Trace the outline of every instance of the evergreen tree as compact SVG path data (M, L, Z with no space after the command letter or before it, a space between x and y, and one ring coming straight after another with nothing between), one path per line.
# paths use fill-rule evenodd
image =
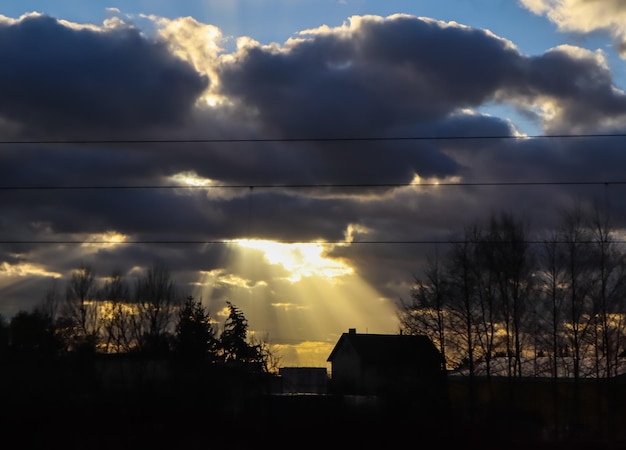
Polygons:
M4 317L0 313L0 356L6 353L9 347L9 324Z
M225 323L223 331L220 338L220 344L225 362L245 363L262 362L262 357L260 349L258 345L253 345L248 343L247 335L248 329L248 322L242 311L230 302L228 300L229 315Z
M193 296L188 296L185 302L179 310L175 338L175 348L178 355L186 360L199 360L206 359L211 360L215 359L217 343L211 317L200 301L196 301Z
M21 310L12 319L10 323L10 335L11 349L15 352L24 354L39 355L54 355L59 349L59 343L55 336L55 329L51 318L38 310L31 312Z

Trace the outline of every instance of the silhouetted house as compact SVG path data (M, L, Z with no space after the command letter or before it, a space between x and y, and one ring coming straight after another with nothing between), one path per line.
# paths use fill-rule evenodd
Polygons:
M282 393L289 394L325 394L327 391L327 381L328 383L327 369L322 367L284 367L279 369L279 375L281 379L282 389Z
M358 334L354 328L342 334L327 360L331 365L331 388L333 393L357 395L416 395L423 397L443 395L446 375L441 354L429 338L425 336L403 335Z

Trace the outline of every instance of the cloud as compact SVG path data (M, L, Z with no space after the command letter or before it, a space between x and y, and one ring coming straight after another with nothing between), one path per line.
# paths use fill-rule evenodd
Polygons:
M542 55L525 58L521 60L519 71L509 82L505 89L500 94L504 100L528 109L539 108L542 116L544 129L549 133L584 133L590 130L605 129L622 122L626 113L626 94L614 85L610 71L601 52L593 52L577 47L563 45L549 50Z
M256 231L270 238L342 237L348 223L355 223L363 207L374 204L365 194L388 201L390 188L257 189L249 193L248 185L346 184L392 184L412 182L416 175L425 178L476 180L513 150L530 144L511 146L509 140L497 143L502 152L479 168L475 163L490 146L440 141L314 141L326 137L381 137L480 135L514 136L518 132L509 120L471 112L490 101L507 105L538 116L547 132L582 131L619 127L626 110L625 95L615 87L602 54L564 45L537 56L521 55L515 45L484 30L400 14L392 17L353 17L341 27L309 30L282 45L263 46L247 38L232 55L219 49L220 30L188 18L173 20L150 18L161 27L151 40L131 25L97 30L72 28L44 16L25 17L0 29L25 43L22 58L11 67L22 76L2 85L12 92L0 109L6 120L22 125L26 136L40 136L51 132L70 137L78 133L102 131L152 138L313 138L307 142L271 142L54 147L38 146L4 149L0 174L7 184L38 185L101 185L168 185L176 174L191 172L213 184L239 185L243 188L186 192L133 190L122 198L110 191L13 194L17 217L28 223L48 223L58 232L101 232L112 230L128 235L165 230L184 223L200 236L207 232L218 238L236 237L247 228L238 221L222 232L229 217L273 210L274 217L256 217ZM51 61L61 58L78 72L51 68L53 77L30 71L29 67L47 65L39 45L47 32ZM304 216L288 217L290 211L341 211L343 218L337 222ZM228 101L213 106L196 102L206 91ZM35 202L36 208L18 209L19 202ZM130 68L112 63L117 60L132 63ZM80 69L84 58L93 65ZM278 216L284 219L279 225L271 225ZM85 88L94 82L99 89ZM211 74L211 85L203 82Z
M396 16L386 19L377 17L354 17L342 27L331 29L325 27L302 34L302 38L288 41L284 47L262 46L249 41L240 47L238 53L224 63L220 72L224 93L255 110L263 124L283 136L301 136L307 133L313 136L361 136L366 128L371 135L381 135L389 126L443 118L460 106L470 107L479 105L489 98L508 70L507 58L517 58L517 53L510 43L481 30L406 16ZM463 71L464 77L457 76L459 70Z
M2 30L34 43L44 30L66 38L68 45L53 47L65 55L68 66L77 67L87 50L76 47L79 33L85 33L85 48L100 47L127 59L146 49L147 53L136 57L158 70L173 69L172 81L155 92L131 88L151 82L153 70L127 71L135 80L101 80L101 89L78 96L82 88L59 77L24 77L14 81L15 109L4 106L8 118L28 126L34 137L50 130L72 136L74 129L68 125L79 122L85 130L104 130L118 123L130 135L168 139L178 136L235 138L453 136L514 136L517 132L511 121L471 111L488 102L506 103L529 113L537 111L546 131L583 131L618 127L626 107L623 93L615 88L603 55L573 47L558 47L538 56L521 55L512 43L481 29L398 14L391 17L354 17L341 27L309 30L282 45L263 46L247 39L234 54L223 54L217 46L220 30L188 18L173 21L150 19L160 24L159 38L148 39L132 26L97 31L69 28L52 19L38 16L20 19ZM524 179L523 166L534 174L558 175L570 166L556 157L559 153L536 142L501 141L494 143L431 141L313 141L303 142L273 142L50 147L42 146L7 148L0 156L0 177L10 185L103 185L165 185L182 172L212 181L207 190L131 190L120 196L115 190L15 192L3 203L13 209L6 215L17 223L45 224L52 233L102 233L112 231L136 238L177 235L174 231L184 226L189 239L232 239L256 232L258 238L298 240L343 238L349 223L381 228L368 222L409 200L391 186L419 178L477 180L495 176ZM215 106L194 102L208 87L200 81L213 72L210 91L229 101ZM153 107L155 97L165 96L164 104L188 89L188 78L193 89L182 108ZM42 82L50 88L52 100L28 94ZM386 187L328 187L324 184L390 184ZM309 183L321 186L307 189L282 187ZM511 159L519 159L515 171L507 172ZM401 219L399 215L388 233L396 233ZM200 35L209 36L206 47L200 46ZM277 188L248 189L252 185L269 185ZM164 127L152 127L169 117ZM121 89L128 98L112 94ZM426 194L420 204L433 198ZM242 186L216 189L221 185Z
M622 57L626 57L626 28L624 24L626 19L626 4L620 0L604 0L600 1L588 0L521 0L522 5L535 14L544 15L558 26L559 30L564 32L589 33L600 31L609 33L614 39L618 50Z
M0 95L3 100L0 106L0 117L20 125L24 132L44 136L59 135L84 136L88 133L110 134L130 130L136 131L152 126L179 123L188 117L198 96L206 89L208 81L185 62L173 56L162 43L145 39L139 30L129 25L118 25L112 28L74 26L47 16L34 14L0 24L0 53Z
M456 115L460 110L475 108L492 101L514 106L527 114L537 114L546 132L579 131L609 127L622 120L626 111L626 95L615 87L603 54L571 46L556 47L541 55L529 56L521 54L513 44L486 31L456 24L402 15L385 18L370 16L353 18L341 27L309 30L280 47L276 45L264 46L247 39L237 53L224 58L219 73L222 94L247 110L259 129L278 137L389 136L424 134L423 129L444 128L447 121L457 121ZM454 174L455 164L441 154L424 149L421 161L408 161L402 157L390 159L411 170L395 174L396 179L410 179L414 170L424 176ZM359 144L359 153L353 153L344 144L340 153L329 144L328 151L352 161L368 159L368 146ZM394 145L384 144L393 155Z

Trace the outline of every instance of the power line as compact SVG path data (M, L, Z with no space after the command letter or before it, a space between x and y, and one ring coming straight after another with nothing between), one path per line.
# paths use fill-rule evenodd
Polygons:
M365 142L388 141L429 141L452 140L513 140L536 139L605 138L617 138L626 137L626 133L607 133L605 134L563 134L541 135L514 135L436 136L407 136L385 137L312 137L290 138L210 138L188 139L70 139L48 140L0 140L0 145L64 145L99 144L115 145L120 144L168 144L229 143L279 143L302 142Z
M343 184L339 183L259 184L232 184L210 185L104 185L79 185L57 186L53 185L33 186L20 186L16 185L0 186L0 191L33 190L157 190L190 189L196 190L209 189L261 189L282 188L286 189L309 188L379 188L457 186L464 187L479 187L530 186L545 186L554 185L558 186L571 185L587 186L592 185L599 186L626 185L626 181L614 180L616 181L555 181L519 182L440 182L376 183L361 183Z
M516 244L522 243L531 245L542 244L580 244L584 245L597 244L599 241L587 240L554 240L548 239L544 240L502 241L494 241L486 240L474 241L463 239L453 240L361 240L357 241L331 240L318 241L314 240L275 240L267 239L275 243L286 244L304 244L337 245L345 244L350 245L373 244L409 244L430 245L440 244L444 245L469 244L500 244L505 245L513 243ZM126 240L122 241L116 240L0 240L0 244L7 245L7 244L50 245L144 245L196 245L215 244L219 245L236 244L240 244L239 240ZM626 240L612 240L608 243L619 244L626 244Z

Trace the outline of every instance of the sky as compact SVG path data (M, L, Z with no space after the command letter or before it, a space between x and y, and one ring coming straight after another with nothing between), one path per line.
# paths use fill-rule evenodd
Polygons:
M60 287L80 264L92 265L101 283L117 268L131 281L154 262L166 262L180 291L201 300L218 324L223 323L226 300L240 308L248 319L250 336L270 342L284 366L322 366L342 333L353 327L363 333L398 333L397 302L408 297L414 276L445 242L461 236L463 228L504 210L529 219L536 233L554 226L562 209L602 198L610 202L615 227L624 226L623 139L614 135L626 134L626 7L621 0L430 0L426 1L322 0L172 0L118 1L21 0L0 5L0 312L5 318L38 305L54 282Z

